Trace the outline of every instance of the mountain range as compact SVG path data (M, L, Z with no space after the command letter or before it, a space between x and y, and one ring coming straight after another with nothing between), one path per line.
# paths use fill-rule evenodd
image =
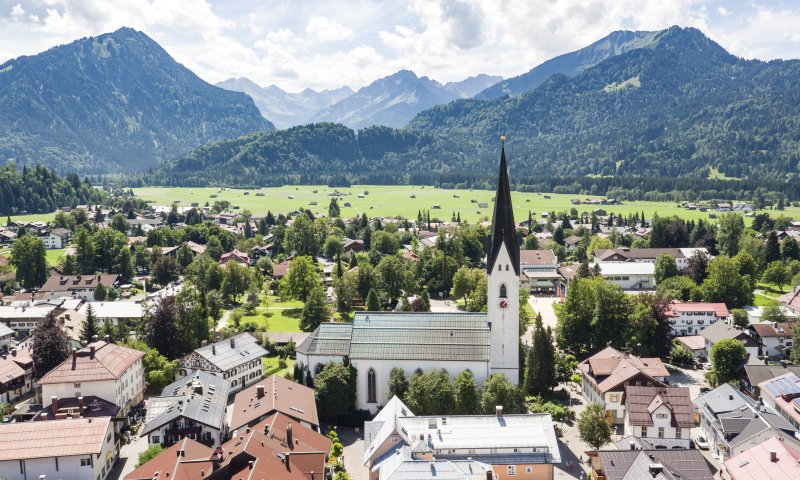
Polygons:
M148 168L208 142L275 128L261 115L250 97L210 85L173 59L163 48L143 33L126 27L112 33L81 39L66 45L57 46L39 54L12 59L0 65L0 161L22 164L44 164L62 171L71 171L104 173Z
M246 77L232 78L216 84L216 86L229 90L246 93L253 99L263 116L273 122L276 127L282 129L311 122L317 112L338 102L352 95L354 91L346 86L335 89L316 91L308 88L296 93L287 92L277 86L273 85L262 87Z
M502 80L502 77L482 74L457 82L440 83L427 77L419 77L412 71L402 70L389 76L376 80L354 93L348 86L319 92L309 89L296 93L288 93L276 86L261 87L247 78L230 79L216 84L220 87L246 93L252 97L263 115L271 120L279 129L320 121L341 123L355 130L375 125L381 125L399 128L404 126L417 114L430 107L462 98L469 98Z
M697 29L674 27L661 31L629 36L641 40L641 46L606 58L572 76L556 73L537 87L519 95L487 99L460 99L424 110L402 129L374 127L355 132L341 125L321 124L255 135L205 146L165 166L150 180L167 184L245 183L270 183L283 174L283 181L324 181L344 176L407 182L424 177L431 182L451 175L463 179L492 175L496 166L499 135L507 135L510 169L516 178L565 176L603 183L605 178L642 177L639 195L645 193L645 179L688 177L699 180L690 188L703 188L702 181L714 171L730 178L746 178L750 181L796 181L800 155L800 60L762 62L734 57ZM226 173L209 177L207 171Z

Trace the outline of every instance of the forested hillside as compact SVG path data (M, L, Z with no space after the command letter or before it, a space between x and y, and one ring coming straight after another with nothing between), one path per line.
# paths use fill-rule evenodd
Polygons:
M15 215L22 212L33 213L49 213L64 206L73 207L77 205L96 204L101 202L105 196L102 190L95 189L90 183L80 180L76 174L70 174L62 179L51 170L42 166L32 167L23 167L20 172L15 165L0 166L0 215Z
M0 65L0 163L14 161L18 164L44 164L60 171L96 172L101 173L141 169L175 157L208 142L273 128L261 115L249 96L212 86L178 63L154 41L142 33L127 27L112 33L86 38L33 55L17 58Z
M148 182L189 185L215 183L246 185L350 180L377 183L398 182L479 185L491 177L496 167L499 135L506 134L513 180L532 189L562 187L577 191L621 189L643 196L652 186L652 191L692 190L706 196L725 191L730 196L740 196L760 185L769 190L794 192L800 152L800 61L746 61L733 56L695 29L673 28L663 31L653 45L609 58L573 78L558 74L537 88L518 97L484 101L463 99L422 112L405 129L367 128L357 134L340 125L323 124L261 134L206 146L145 177ZM706 181L713 174L743 181Z

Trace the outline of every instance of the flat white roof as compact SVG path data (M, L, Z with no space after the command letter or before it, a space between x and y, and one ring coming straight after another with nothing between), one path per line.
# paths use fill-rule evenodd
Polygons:
M111 302L106 301L102 302L88 302L81 306L79 313L85 315L90 304L93 311L97 318L141 318L144 313L141 303L130 301L113 301Z
M602 275L606 276L611 275L654 275L655 271L655 263L635 262L599 262L598 265L600 265Z
M6 320L20 319L39 318L44 319L49 312L53 310L55 306L52 305L44 307L36 306L37 307L11 306L0 306L0 319L8 319Z

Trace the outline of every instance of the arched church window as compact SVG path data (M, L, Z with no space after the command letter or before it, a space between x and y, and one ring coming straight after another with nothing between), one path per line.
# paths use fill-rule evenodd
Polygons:
M502 298L507 298L507 288L505 284L501 284L500 289L499 297Z
M376 403L376 375L374 369L370 369L367 375L367 397L368 395L367 402L370 403Z

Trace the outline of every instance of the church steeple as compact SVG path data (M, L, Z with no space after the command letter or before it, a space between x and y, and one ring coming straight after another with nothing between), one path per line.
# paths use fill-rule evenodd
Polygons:
M497 258L504 243L507 249L514 271L518 276L520 267L519 261L520 255L516 235L516 226L514 219L504 146L505 137L501 137L502 144L498 183L495 200L495 206L493 216L492 229L489 240L489 249L487 253L487 274L492 274Z

